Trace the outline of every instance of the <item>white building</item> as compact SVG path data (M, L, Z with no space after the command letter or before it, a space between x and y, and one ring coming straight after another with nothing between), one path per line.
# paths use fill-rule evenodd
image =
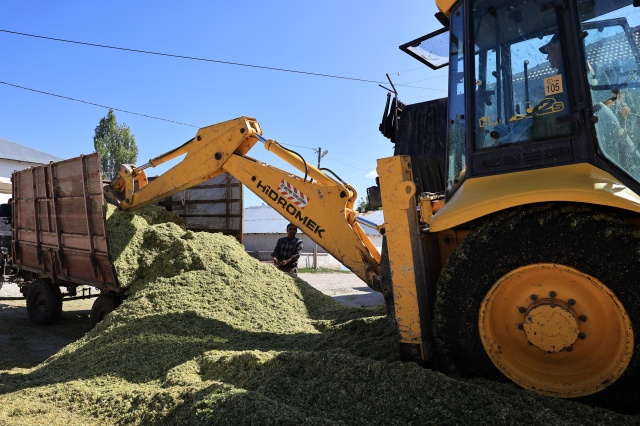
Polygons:
M0 137L0 203L6 203L11 196L11 180L12 172L16 170L20 170L39 165L47 164L52 161L61 161L62 158L33 149L16 143Z
M243 244L247 252L262 261L270 261L272 253L278 238L286 236L286 228L289 221L283 217L271 206L260 206L248 207L244 209L243 230ZM298 263L299 268L314 267L313 256L315 243L300 231L297 235L303 242L303 248L301 257ZM324 268L340 269L342 264L318 245L317 250L317 266ZM382 236L374 228L362 227L373 243L380 252L382 244ZM383 211L379 210L361 214L360 217L376 224L384 223Z

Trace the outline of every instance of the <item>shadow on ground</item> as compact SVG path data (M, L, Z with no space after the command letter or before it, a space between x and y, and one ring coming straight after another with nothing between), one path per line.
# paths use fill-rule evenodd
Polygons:
M89 310L84 309L78 310L63 310L60 320L54 324L46 326L32 324L29 320L25 306L17 303L13 304L0 304L0 370L9 370L13 368L30 368L39 364L70 343L75 341L84 335L90 329Z

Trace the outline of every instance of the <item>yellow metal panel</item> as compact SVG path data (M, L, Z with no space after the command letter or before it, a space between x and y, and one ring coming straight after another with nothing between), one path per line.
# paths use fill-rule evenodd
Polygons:
M516 206L542 202L559 201L578 202L616 207L640 213L640 197L608 173L590 164L582 163L570 165L525 171L514 173L475 178L466 180L456 193L433 217L429 230L435 232L445 230L485 215Z
M312 179L324 185L334 185L338 183L326 175L320 170L311 164L303 162L302 158L281 146L275 141L270 139L265 142L264 147L267 150L273 153L302 172L306 172ZM350 193L350 197L354 196Z
M390 268L392 272L393 292L396 320L401 342L420 345L423 358L425 350L422 339L422 331L417 283L423 282L425 277L420 238L418 231L418 223L415 199L415 189L409 156L395 156L378 160L377 172L380 180L381 194L385 215L385 232L389 257Z
M246 153L258 140L255 135L259 134L260 128L255 119L248 117L242 117L199 129L196 137L176 149L150 160L149 165L160 164L179 155L186 154L180 162L148 184L140 184L140 189L134 192L134 183L135 175L140 179L146 180L145 174L134 169L127 172L121 168L118 174L121 179L116 184L117 189L125 193L125 198L121 203L121 208L125 209L138 208L148 205L182 190L205 181L223 173L221 167L230 155Z
M436 0L436 5L440 11L446 15L446 16L450 16L450 11L453 6L457 3L457 0Z
M279 169L257 161L249 157L232 154L223 165L223 171L227 171L236 178L284 217L294 224L311 239L340 261L370 286L375 288L379 272L380 254L368 237L361 229L359 224L350 219L353 215L353 200L349 195L358 196L348 185L342 185L327 178L323 179L327 184L306 180Z

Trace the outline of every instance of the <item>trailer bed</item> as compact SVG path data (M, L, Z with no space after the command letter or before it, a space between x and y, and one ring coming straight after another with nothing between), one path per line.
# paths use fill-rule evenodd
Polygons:
M52 283L69 286L87 285L111 292L122 293L123 289L119 286L115 272L109 257L101 165L98 153L13 172L13 215L12 252L13 266L18 269L20 274L50 279Z

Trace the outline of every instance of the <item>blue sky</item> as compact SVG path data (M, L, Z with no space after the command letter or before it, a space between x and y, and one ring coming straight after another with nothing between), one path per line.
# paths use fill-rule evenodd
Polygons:
M318 160L313 148L330 151L321 162L358 190L359 198L366 196L366 188L374 184L371 172L376 168L376 159L393 155L393 145L378 132L387 93L374 83L180 59L61 42L0 32L1 81L0 88L0 137L65 158L93 152L93 131L108 109L17 88L14 85L114 108L119 123L129 125L139 148L138 165L181 144L195 135L197 128L125 113L120 109L201 127L246 115L259 119L265 137L274 139L305 156L311 164ZM387 72L398 86L401 100L409 104L446 96L446 70L434 72L399 50L399 45L439 28L434 1L403 0L394 2L356 0L315 2L285 1L272 2L168 1L48 1L0 1L0 30L119 47L375 81L386 82ZM247 155L289 171L294 170L258 145ZM245 207L263 203L245 188ZM149 176L164 172L171 164L147 171Z

